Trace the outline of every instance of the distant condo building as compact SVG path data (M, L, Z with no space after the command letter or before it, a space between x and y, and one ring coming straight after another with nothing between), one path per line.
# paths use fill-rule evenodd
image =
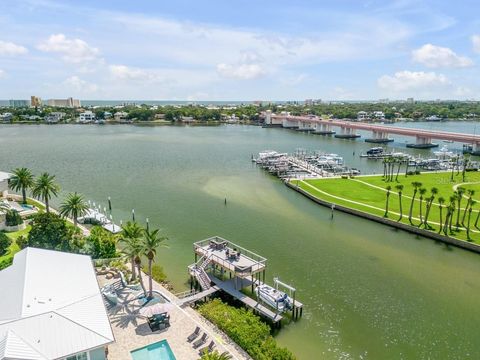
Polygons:
M28 107L30 106L30 102L27 100L9 100L9 106L12 107L17 108L24 107Z
M48 105L54 107L62 107L73 108L77 108L81 106L80 100L71 98L63 99L49 99L48 101Z
M415 102L413 97L409 97L411 98L407 98L407 103L411 104L415 104L413 103Z
M31 96L31 100L30 102L32 107L41 107L42 105L42 101L40 97L35 96Z

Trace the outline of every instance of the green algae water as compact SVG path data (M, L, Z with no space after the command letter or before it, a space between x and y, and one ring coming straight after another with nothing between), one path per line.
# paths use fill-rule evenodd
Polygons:
M186 289L187 265L193 262L192 242L215 235L225 237L268 258L267 279L277 276L298 288L297 296L305 305L303 318L296 323L286 324L277 336L278 341L289 348L301 359L480 359L480 345L477 332L480 321L480 256L341 213L330 219L330 210L317 205L293 191L252 163L250 155L265 149L292 152L298 147L341 154L348 165L360 168L365 173L382 172L381 163L360 159L358 155L371 146L360 141L346 141L278 129L266 129L250 126L182 127L88 126L0 126L0 171L25 166L37 173L45 171L56 175L64 193L76 190L105 207L107 197L111 196L115 221L129 219L133 207L140 222L148 217L152 226L161 227L170 238L170 249L159 249L158 260L177 290ZM404 151L404 139L400 139L390 147ZM470 124L450 125L453 130L462 125L468 131Z

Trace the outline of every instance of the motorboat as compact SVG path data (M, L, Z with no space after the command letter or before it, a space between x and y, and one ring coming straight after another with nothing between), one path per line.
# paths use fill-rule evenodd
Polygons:
M382 147L374 147L368 150L367 150L366 154L369 156L374 155L378 155L383 154L384 150Z
M447 145L445 145L438 151L434 151L434 154L437 158L442 159L449 159L455 156L455 155L451 150L450 152Z
M291 300L286 293L285 293L265 284L256 287L254 291L258 298L272 307L276 309L281 312L288 310L292 308L292 304Z

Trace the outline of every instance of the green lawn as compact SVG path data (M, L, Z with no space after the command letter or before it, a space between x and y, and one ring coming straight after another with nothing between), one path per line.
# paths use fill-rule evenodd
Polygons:
M440 212L437 200L441 196L448 202L449 197L453 194L454 186L463 183L461 174L454 175L454 182L451 181L451 173L441 172L443 173L428 173L406 177L402 174L398 176L398 181L386 183L381 176L357 177L353 179L321 179L298 181L298 186L313 195L324 200L380 216L384 216L386 200L386 186L390 184L392 188L389 203L389 219L398 220L400 210L398 193L394 186L400 184L404 185L402 200L403 212L404 216L402 222L409 224L408 216L413 190L412 181L422 182L422 186L428 190L424 197L430 197L430 189L435 186L438 191L429 215L429 222L434 231L438 231ZM473 226L480 207L480 172L471 172L466 174L465 182L472 183L461 186L477 191L473 197L477 202L471 217L471 237L473 241L480 243L480 233ZM419 225L420 201L418 192L412 211L413 222ZM466 241L466 230L461 228L453 236ZM462 210L468 201L465 197L461 204ZM424 216L426 207L424 200L422 210ZM445 220L446 210L443 209L443 221ZM292 185L297 185L297 180L292 180ZM460 218L464 215L463 210Z
M8 258L9 258L13 257L15 253L16 253L21 250L20 249L16 243L16 239L21 236L24 235L24 236L28 235L29 232L31 228L31 226L27 226L26 229L20 231L7 233L5 234L12 239L12 243L7 251L7 253L2 256L0 256L0 262Z

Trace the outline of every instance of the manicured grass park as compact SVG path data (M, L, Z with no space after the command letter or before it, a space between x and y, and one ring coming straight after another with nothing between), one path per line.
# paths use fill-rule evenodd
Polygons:
M476 224L477 216L480 209L480 172L466 172L464 180L461 172L453 174L453 182L451 172L439 172L405 176L403 173L390 181L386 181L383 176L362 176L354 178L333 178L306 180L292 180L291 183L318 198L329 202L363 211L381 217L385 217L387 200L388 186L390 187L387 217L391 220L400 221L406 224L410 224L409 216L416 183L417 189L411 213L412 226L427 227L429 230L439 232L441 223L445 223L449 205L455 208L452 213L452 228L447 231L448 236L480 243L480 229L475 226L480 226L480 221ZM420 219L424 220L429 201L431 204L426 225ZM399 192L401 188L402 217L400 220L400 207ZM470 240L467 235L468 219L470 214ZM468 211L467 204L471 204L472 211ZM457 229L457 215L460 223ZM440 202L442 202L442 208L440 212ZM460 188L461 196L457 195ZM474 201L468 201L469 196ZM460 197L460 207L457 205ZM442 219L439 218L442 211Z

